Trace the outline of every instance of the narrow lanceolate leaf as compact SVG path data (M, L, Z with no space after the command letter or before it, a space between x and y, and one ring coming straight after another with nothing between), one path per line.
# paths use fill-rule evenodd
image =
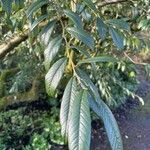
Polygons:
M76 69L76 73L78 76L82 84L88 89L90 94L88 94L89 102L91 109L103 120L104 124L107 134L109 140L112 148L112 150L123 150L123 146L121 137L119 129L115 119L112 113L108 107L101 99L97 88L86 73L83 71L79 69Z
M113 114L112 113L108 107L101 99L97 100L96 100L91 96L89 94L89 103L91 108L102 120L104 124L107 134L112 150L123 150L123 146L121 137L119 129L116 121Z
M49 16L47 15L43 15L38 18L39 19L34 20L34 21L31 26L30 29L31 31L41 22Z
M24 0L15 0L15 5L20 6L18 7L23 6L24 2Z
M99 36L103 41L106 37L107 32L108 28L107 30L107 25L105 24L101 18L97 18L97 25Z
M91 120L89 106L87 96L87 91L82 90L77 94L76 95L75 99L73 103L73 106L71 110L71 114L69 118L69 122L68 139L69 149L72 150L89 150L90 145L91 133Z
M111 36L115 45L120 49L123 49L124 47L124 39L122 34L116 29L110 27L109 30Z
M93 2L91 1L93 0L83 0L84 3L90 8L95 11L97 11L97 10Z
M49 22L42 30L40 34L41 36L41 38L45 45L47 46L48 44L52 33L55 25L56 24L56 20L53 20Z
M11 14L12 6L12 2L14 1L10 0L0 0L0 1L2 5L3 10L8 14Z
M110 62L115 63L113 62L117 62L119 61L115 58L111 56L98 56L100 57L95 57L89 58L79 61L79 63L77 64L90 63L103 62Z
M49 96L54 96L55 94L56 89L60 81L65 69L66 63L67 62L66 58L62 58L60 59L54 64L53 65L48 72L45 77L45 80L46 90Z
M36 11L44 5L49 3L49 0L37 0L36 2L32 3L30 7L28 8L27 13L27 17L30 17L33 13L34 12Z
M45 66L46 70L48 70L50 66L51 61L54 59L58 52L60 48L62 42L62 38L63 37L59 36L57 37L50 41L50 42L44 52L45 62Z
M78 68L76 68L75 71L78 77L78 78L80 81L82 88L87 88L93 95L96 99L99 99L99 93L96 87L93 83L88 75L82 70Z
M129 23L125 21L122 19L111 19L106 21L108 22L108 23L116 27L120 28L124 30L130 31L130 27Z
M64 12L67 17L68 17L72 20L76 27L81 28L82 28L82 23L81 19L78 14L77 14L70 10L65 10Z
M76 46L71 46L70 48L75 51L77 51L81 53L81 54L87 56L85 57L90 57L90 53L89 55L88 51L84 50L82 47Z
M74 27L70 28L67 28L67 31L74 37L81 41L91 49L93 50L94 48L94 40L90 35L90 34L81 29L78 29Z
M66 87L64 92L61 104L60 114L60 118L61 130L62 136L67 137L68 137L68 123L71 109L73 108L73 103L76 97L74 96L76 96L77 88L77 84L75 78L71 78Z

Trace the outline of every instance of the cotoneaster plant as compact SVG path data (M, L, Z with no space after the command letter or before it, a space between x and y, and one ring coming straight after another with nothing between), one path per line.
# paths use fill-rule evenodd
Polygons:
M141 42L136 35L132 36L130 25L139 17L136 14L132 15L132 19L130 19L131 15L131 10L134 5L133 1L129 1L125 4L121 1L106 3L101 1L83 0L62 1L58 0L39 0L35 1L25 1L28 7L26 14L30 24L29 31L32 32L32 37L36 38L36 42L33 44L40 43L44 50L44 64L46 72L45 81L46 91L50 97L57 97L60 92L64 91L63 93L60 111L61 133L65 138L70 150L87 150L90 148L91 134L91 111L95 112L100 118L103 121L107 134L112 150L123 150L123 146L121 137L117 123L110 109L102 99L102 92L100 86L101 82L101 69L105 70L104 67L112 69L112 75L114 70L120 70L124 63L124 60L121 56L125 50L137 49L147 43ZM10 15L13 1L7 0L0 0L4 10ZM22 0L17 1L15 0L16 5L22 4ZM107 5L115 4L116 3L115 9L111 5L108 9ZM106 70L106 77L111 75ZM128 89L126 91L132 95L132 93ZM127 89L122 85L120 88ZM126 14L121 12L125 10ZM124 70L125 69L121 69L123 74Z

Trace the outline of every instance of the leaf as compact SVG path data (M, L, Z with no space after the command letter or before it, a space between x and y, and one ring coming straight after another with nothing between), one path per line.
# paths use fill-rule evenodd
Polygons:
M47 15L43 15L41 16L33 22L30 28L31 31L41 22L49 16Z
M79 40L80 40L91 49L93 50L94 48L94 40L90 35L90 34L81 29L78 29L73 27L71 28L67 28L67 30L71 35Z
M75 99L76 94L77 90L77 84L75 78L71 78L66 87L64 92L61 104L60 114L60 118L61 130L62 136L68 137L68 122L70 114L70 112L73 107L73 102Z
M83 0L84 3L90 8L95 11L97 11L97 10L94 4L91 0Z
M72 50L77 50L82 54L86 56L86 58L90 58L91 57L88 51L84 50L82 47L76 46L71 46L70 48L74 49ZM96 64L95 63L91 63L92 67L93 74L96 75Z
M78 14L77 14L70 10L64 10L65 15L67 16L72 20L76 27L81 28L82 28L82 23L81 19Z
M113 40L113 41L115 44L119 49L123 49L124 47L124 39L122 34L116 29L110 27L109 30L111 36Z
M86 91L83 90L78 93L76 93L76 96L73 102L73 106L71 110L71 114L69 118L69 122L68 139L69 149L72 150L89 150L90 145L91 133L91 120L89 106L88 107L87 91Z
M123 150L123 146L121 137L117 123L112 113L108 107L101 99L97 88L86 73L83 71L77 68L76 69L76 73L78 76L80 80L85 87L89 90L90 94L88 94L89 103L92 110L103 120L104 124L107 134L109 140L112 148L112 150Z
M20 6L22 6L24 2L24 0L15 0L15 5Z
M5 12L9 15L11 14L12 6L12 2L14 1L10 0L1 0L2 7Z
M101 56L97 57L94 57L85 59L78 62L78 64L89 63L103 62L110 62L115 63L113 62L117 62L119 61L115 58L111 56Z
M88 9L83 9L81 14L83 19L84 19L88 22L92 19L92 15L88 12Z
M95 99L91 96L89 94L89 103L91 108L103 121L107 134L112 150L123 150L123 146L121 137L119 129L116 121L112 113L106 104L100 99L99 99L95 101Z
M62 38L63 37L59 36L57 37L50 41L50 42L44 52L45 62L45 66L46 70L48 70L50 66L51 61L54 59L58 52L60 48L62 42Z
M79 52L87 57L90 57L90 54L85 50L81 47L77 46L70 46L71 49L75 51L77 50Z
M46 90L49 96L54 96L55 94L56 89L60 81L65 69L66 63L67 62L66 58L62 58L60 59L55 63L53 65L48 72L45 77L45 80Z
M53 20L49 22L42 30L40 34L41 34L41 38L45 45L48 45L48 43L50 39L52 32L56 23L56 20Z
M138 28L141 28L143 30L149 30L150 28L150 20L148 19L142 19L139 23Z
M91 92L96 99L99 99L99 93L96 87L93 83L88 75L82 70L78 68L75 68L76 76L77 74L78 78L80 81L82 88L87 89Z
M125 21L122 19L111 19L106 21L108 22L108 23L118 28L120 28L124 30L130 31L130 27L129 23Z
M107 26L106 25L101 18L97 18L97 23L98 31L99 35L102 40L105 40L107 32Z
M39 0L35 2L31 4L32 5L28 8L27 13L26 12L28 19L33 13L34 12L36 11L44 5L49 3L49 0Z

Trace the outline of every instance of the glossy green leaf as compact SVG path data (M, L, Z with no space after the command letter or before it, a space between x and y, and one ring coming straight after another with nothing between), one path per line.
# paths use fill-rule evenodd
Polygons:
M12 2L14 1L10 0L1 0L0 2L1 2L3 10L8 14L10 15L11 14L12 6Z
M87 91L86 91L83 90L77 93L76 92L76 96L73 102L73 107L72 107L69 119L68 137L68 141L69 147L70 150L89 150L91 137L91 121L90 112L87 95Z
M54 59L58 52L60 48L62 42L62 38L63 37L59 36L50 41L47 47L44 52L45 62L45 66L46 70L48 70L50 66L51 61Z
M43 15L38 18L39 19L34 20L34 21L31 26L30 29L31 31L41 22L49 16L47 15Z
M24 0L15 0L15 5L19 6L23 6Z
M30 17L33 13L34 12L36 11L44 5L49 3L49 0L37 0L36 2L32 3L30 7L28 8L27 13L27 17Z
M90 57L90 54L85 50L81 47L77 46L71 46L70 48L75 51L77 51L86 56L86 57Z
M125 21L122 19L111 19L106 21L108 22L108 23L120 29L121 29L125 30L130 31L130 27L129 23Z
M97 11L97 10L93 2L91 1L93 0L83 0L84 3L90 8L95 11Z
M116 29L110 27L109 30L111 36L115 45L120 49L123 49L124 47L124 39L122 34Z
M41 34L41 38L45 45L48 45L51 35L53 31L54 27L56 23L56 20L53 20L49 22L42 30L40 34Z
M82 88L85 88L89 90L93 95L96 99L99 99L99 93L96 87L93 83L88 75L82 70L78 68L75 68L76 76L77 74L78 78L80 81Z
M89 63L103 62L114 62L112 63L117 62L119 61L115 58L111 56L100 56L98 57L93 57L82 60L78 62L78 64Z
M61 79L65 69L67 60L65 59L67 58L63 58L59 59L56 63L55 62L48 72L45 77L45 80L46 90L49 96L54 96L55 94L56 89Z
M150 29L150 20L148 19L144 19L140 21L138 27L139 28L143 29L141 30L145 30L149 31Z
M65 10L64 12L66 16L67 16L72 20L76 27L81 28L82 28L82 23L81 19L78 14L73 12L74 11L69 10Z
M76 69L76 72L80 81L84 87L82 88L85 88L86 87L89 91L88 97L90 106L93 111L103 120L104 124L107 134L109 140L112 148L112 150L123 150L123 146L121 137L117 123L112 113L108 107L101 99L97 88L86 73L83 71L79 69Z
M71 109L73 108L73 103L76 97L77 89L77 84L75 78L71 78L66 87L64 92L61 104L60 114L60 118L61 130L62 136L68 137L68 123Z
M112 150L123 150L123 145L119 129L116 121L113 114L112 113L108 107L101 99L95 100L93 97L89 95L89 103L91 108L102 120L104 124L107 134Z
M73 27L71 28L67 28L67 30L71 35L79 40L80 40L91 49L93 50L94 48L94 40L89 33L88 33L81 29L78 29Z
M98 31L99 35L102 40L105 40L107 32L108 28L107 30L107 25L105 24L101 18L97 18L97 23Z

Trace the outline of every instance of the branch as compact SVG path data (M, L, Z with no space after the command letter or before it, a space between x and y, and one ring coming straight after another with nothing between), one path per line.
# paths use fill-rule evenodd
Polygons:
M108 5L117 4L125 2L130 2L132 1L124 0L110 0L112 1L99 2L97 2L97 4L99 7L103 7Z
M40 82L40 80L43 80L44 76L43 78L43 74L41 75L42 74L37 74L37 75L33 81L32 82L32 86L30 90L26 92L22 93L16 93L2 97L1 99L0 97L0 110L1 110L7 107L8 106L18 103L25 102L30 102L37 101L39 98L41 94L42 92L43 94L43 87L44 89L43 82Z
M139 65L147 65L147 63L138 62L133 60L126 52L124 52L124 56L129 59L132 63Z
M0 46L0 59L4 57L6 54L12 50L22 42L26 40L28 37L28 33L23 33L25 34L20 35L16 37L15 37L8 42L9 43L5 43L1 45Z

